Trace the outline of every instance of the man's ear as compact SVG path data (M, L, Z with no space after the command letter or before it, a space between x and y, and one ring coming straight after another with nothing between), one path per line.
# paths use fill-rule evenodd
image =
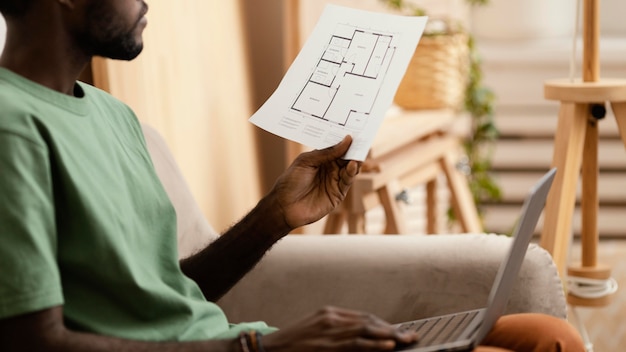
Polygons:
M60 4L67 7L71 9L74 9L76 5L76 1L74 0L57 0Z

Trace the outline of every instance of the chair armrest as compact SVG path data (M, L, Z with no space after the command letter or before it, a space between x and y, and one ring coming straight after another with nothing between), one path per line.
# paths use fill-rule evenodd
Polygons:
M326 305L333 305L371 312L392 323L485 306L498 267L508 250L511 239L505 236L464 234L460 235L403 235L399 236L379 235L290 235L281 240L252 271L218 302L232 322L262 320L273 326L282 327ZM564 318L567 310L561 281L550 255L539 246L532 244L528 251L512 296L507 307L507 313L524 312L540 312Z
M166 142L158 131L149 125L141 124L142 129L148 150L158 176L177 213L177 234L179 257L184 258L198 251L217 238L218 234L207 221L194 198Z

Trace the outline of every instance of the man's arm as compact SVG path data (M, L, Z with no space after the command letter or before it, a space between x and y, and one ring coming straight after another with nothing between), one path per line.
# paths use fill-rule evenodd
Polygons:
M121 352L141 352L145 351L158 352L200 352L213 351L217 352L240 351L239 343L236 339L228 340L217 340L190 342L156 342L134 341L92 334L76 332L67 329L63 322L63 310L60 306L11 318L0 320L0 350L8 352L18 351L83 352L87 351L94 352L108 352L112 351Z
M210 340L187 342L153 342L128 340L93 334L71 331L63 325L63 310L61 306L11 318L0 320L0 350L4 352L39 351L44 352L148 352L239 352L244 350L239 339ZM326 307L295 324L280 331L263 337L264 350L268 352L318 352L323 351L334 352L357 351L392 351L397 344L407 344L416 341L417 335L407 332L402 332L385 322L370 314L331 307Z
M279 239L288 233L291 229L284 224L282 219L277 220L275 215L269 214L271 207L269 200L263 199L254 209L239 222L204 249L198 253L181 261L181 267L184 273L198 283L206 299L210 301L216 301L223 295L249 271L255 266L269 248Z
M343 141L333 147L301 154L285 172L280 176L272 189L243 220L236 224L205 249L193 256L180 262L184 273L197 282L208 300L216 301L247 273L262 257L273 244L295 228L317 221L327 214L343 201L360 167L360 162L341 159L348 149L352 141L351 137L346 137Z

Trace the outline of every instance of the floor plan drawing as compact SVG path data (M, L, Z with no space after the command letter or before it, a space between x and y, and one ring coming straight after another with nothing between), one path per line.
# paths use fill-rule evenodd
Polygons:
M291 107L295 111L338 124L344 126L358 129L362 127L371 111L394 53L393 35L375 32L348 25L338 25L325 50L321 56L310 77Z
M325 8L316 25L275 91L250 119L253 124L281 137L318 149L326 148L339 142L347 135L352 136L352 143L344 158L364 161L380 125L393 101L397 89L424 29L428 18L365 11L329 4Z

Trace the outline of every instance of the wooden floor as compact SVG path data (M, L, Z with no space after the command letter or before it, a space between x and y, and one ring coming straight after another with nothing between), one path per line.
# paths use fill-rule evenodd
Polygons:
M610 304L606 306L598 308L575 308L584 325L590 340L593 344L594 352L609 352L624 351L626 344L626 321L624 318L626 315L626 259L626 239L602 239L598 248L598 255L601 262L606 265L612 267L612 277L617 281L620 288ZM577 260L580 256L580 248L579 243L574 242L572 249L572 258ZM570 320L575 324L574 316L570 312Z

